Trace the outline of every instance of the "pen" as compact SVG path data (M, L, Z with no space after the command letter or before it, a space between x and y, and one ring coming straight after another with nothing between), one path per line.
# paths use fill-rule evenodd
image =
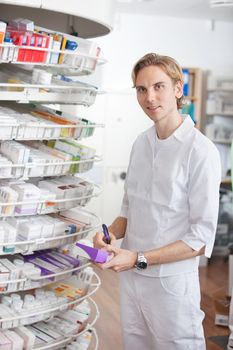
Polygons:
M103 231L105 238L106 243L109 244L110 244L111 240L109 234L107 226L104 224L102 224Z

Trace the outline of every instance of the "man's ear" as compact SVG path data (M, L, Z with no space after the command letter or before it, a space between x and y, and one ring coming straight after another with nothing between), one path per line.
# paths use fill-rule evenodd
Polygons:
M178 98L182 97L183 93L183 83L181 81L177 81L179 82L176 82L175 87L175 94L176 98Z

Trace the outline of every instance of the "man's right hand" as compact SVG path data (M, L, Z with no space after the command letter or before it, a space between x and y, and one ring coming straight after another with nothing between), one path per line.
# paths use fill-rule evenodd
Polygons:
M102 233L104 232L97 232L93 238L93 241L94 247L99 249L107 247L108 244L106 243L104 234ZM115 244L116 238L114 234L110 232L109 231L110 240L111 238L110 244L113 245Z

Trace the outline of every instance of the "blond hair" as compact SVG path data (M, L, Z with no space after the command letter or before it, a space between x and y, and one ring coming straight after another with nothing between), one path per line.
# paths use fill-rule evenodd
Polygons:
M183 85L183 75L182 70L180 66L176 60L168 56L160 55L159 55L155 53L148 53L138 60L134 66L131 74L133 82L134 87L135 87L137 76L140 70L144 68L144 67L153 66L159 66L171 79L174 85L180 80ZM177 98L177 107L178 109L182 108L183 104L184 97L183 95L179 98Z

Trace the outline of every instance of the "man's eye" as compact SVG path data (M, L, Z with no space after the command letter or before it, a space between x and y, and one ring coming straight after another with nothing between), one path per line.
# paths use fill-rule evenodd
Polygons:
M145 92L145 88L141 87L137 87L136 90L138 93L142 93Z
M159 85L155 85L154 89L155 87L155 90L160 90L162 88L162 84L157 84Z

